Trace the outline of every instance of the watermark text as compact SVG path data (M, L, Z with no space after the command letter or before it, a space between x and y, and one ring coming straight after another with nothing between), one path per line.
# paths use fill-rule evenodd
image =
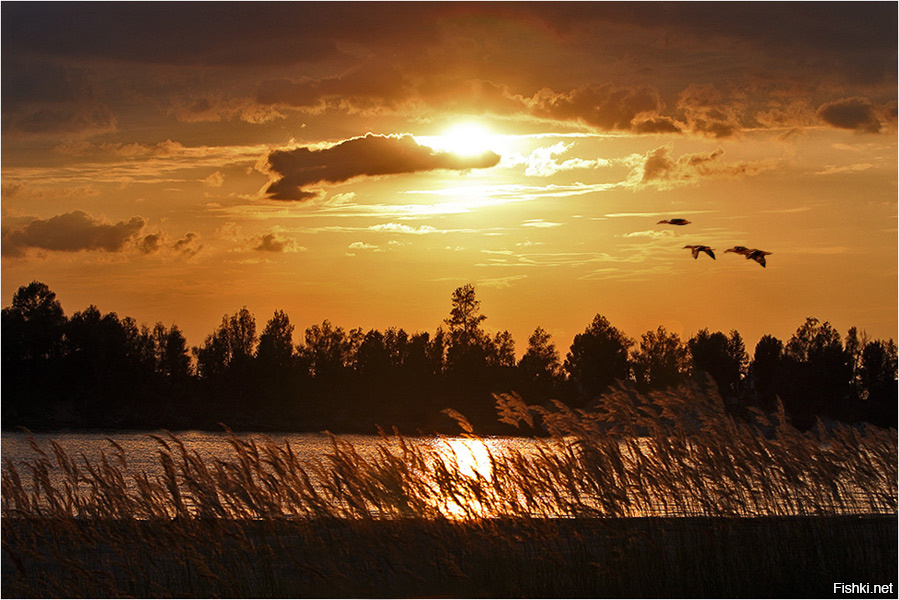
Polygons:
M850 594L854 595L877 594L894 594L894 583L882 584L860 583L849 583L835 582L833 585L833 594Z

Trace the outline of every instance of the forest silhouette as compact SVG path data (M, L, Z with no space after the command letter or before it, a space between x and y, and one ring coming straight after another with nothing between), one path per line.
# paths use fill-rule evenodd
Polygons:
M64 428L189 429L283 431L375 432L381 426L408 432L458 432L458 426L445 409L464 415L478 433L522 434L498 422L493 393L515 393L531 404L557 400L572 408L593 407L610 386L620 381L641 391L670 388L709 376L731 414L750 420L758 411L775 412L780 403L794 426L804 430L826 421L897 426L897 349L894 340L870 339L853 326L843 338L831 324L808 317L786 343L768 334L759 339L751 358L739 333L702 330L686 341L660 326L632 340L600 314L575 338L563 359L546 330L536 327L521 358L516 360L515 343L508 330L489 335L473 284L462 285L452 293L450 314L436 331L409 333L397 326L382 330L345 329L326 320L307 328L300 337L286 313L277 309L259 334L254 315L245 307L223 317L220 326L199 345L191 348L177 325L139 325L133 318L101 313L93 304L67 318L55 293L37 280L18 289L2 314L2 427L47 430Z

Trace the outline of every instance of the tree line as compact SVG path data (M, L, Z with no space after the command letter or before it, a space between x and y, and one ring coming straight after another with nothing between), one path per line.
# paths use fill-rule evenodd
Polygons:
M516 360L515 343L509 331L488 334L474 286L462 285L451 294L451 311L437 331L409 333L402 329L345 329L326 321L307 328L300 337L285 312L277 309L259 333L254 315L244 307L222 318L221 324L199 346L190 347L178 326L140 325L132 318L102 313L93 305L67 318L55 294L43 283L33 282L16 290L10 306L2 309L2 422L4 428L220 428L220 424L242 429L311 431L374 431L374 425L395 426L408 432L454 430L443 408L459 410L482 432L504 433L497 420L491 393L515 391L532 404L556 399L574 408L586 406L616 381L628 381L641 390L665 389L708 374L735 415L746 413L752 407L773 412L779 399L796 427L808 428L819 418L897 426L897 349L894 340L870 339L853 326L844 337L827 322L808 317L786 343L768 334L759 339L751 358L739 333L702 330L686 341L661 326L632 340L600 314L574 339L564 359L544 328L536 327L521 358Z

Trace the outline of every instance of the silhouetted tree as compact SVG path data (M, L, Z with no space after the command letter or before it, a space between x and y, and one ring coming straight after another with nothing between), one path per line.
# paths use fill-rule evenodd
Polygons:
M5 355L24 360L44 359L59 356L66 325L65 315L55 293L50 290L46 284L35 281L28 285L20 287L13 295L11 306L2 310L2 341Z
M866 332L859 333L856 327L852 326L848 331L844 341L844 348L847 354L852 374L852 386L854 395L857 397L864 395L860 379L860 373L863 349L868 341Z
M8 424L33 424L42 420L47 421L63 405L65 385L61 380L61 362L64 352L64 338L67 322L61 305L52 291L43 283L35 281L21 287L14 293L11 306L3 309L0 319L0 334L2 338L2 420Z
M390 327L384 333L384 346L388 356L389 365L393 368L399 368L405 366L409 352L409 336L402 328Z
M463 337L477 337L481 334L480 325L486 318L480 311L480 301L476 299L476 292L472 284L466 284L454 290L451 298L452 306L449 318L445 319L451 334Z
M712 376L716 383L720 392L723 397L734 397L739 395L741 380L745 373L748 363L748 357L740 334L734 330L727 336L721 332L710 333L708 329L702 329L691 339L687 343L694 373L705 372Z
M680 382L692 370L710 372L725 397L741 394L770 411L779 395L797 427L810 426L815 415L895 426L897 421L897 350L894 341L871 340L853 326L843 341L831 324L808 318L785 345L769 334L760 338L747 374L747 354L740 334L702 331L685 343L662 327L645 333L631 355L634 343L599 314L573 342L562 366L549 334L538 326L528 341L528 348L516 366L514 340L508 331L487 335L473 285L456 288L445 329L411 335L398 328L347 331L326 321L305 330L304 343L294 346L294 328L285 312L276 310L257 339L255 318L246 308L222 317L221 325L192 351L197 360L194 370L181 329L157 323L152 329L113 312L105 314L92 305L67 319L55 295L45 284L34 282L15 291L11 306L2 309L2 416L7 426L130 427L217 427L218 421L239 427L259 425L345 431L399 423L408 429L443 427L438 411L448 406L462 410L478 428L496 423L490 392L517 390L538 400L567 395L564 372L579 394L575 404L597 397L613 381L631 376L644 387L666 387Z
M348 333L341 327L335 327L327 319L320 325L313 325L305 330L305 344L298 349L305 359L311 374L316 380L334 382L345 376L354 368L358 349L364 337L360 329L353 329Z
M257 340L255 319L245 306L231 316L224 315L220 326L215 332L207 336L202 346L194 348L194 353L197 359L198 374L203 378L222 376L230 372L244 371L253 357Z
M490 339L480 325L487 318L480 313L480 301L476 299L475 289L470 283L456 289L451 296L452 306L449 318L444 320L448 327L449 343L446 357L447 367L454 377L470 381L482 379L492 350Z
M689 371L689 363L687 349L676 333L668 333L663 326L659 326L655 331L648 331L642 335L639 349L633 353L632 366L635 380L638 384L654 388L664 388L679 384L685 379Z
M488 364L493 367L506 368L514 367L516 363L515 356L515 345L513 337L509 331L504 330L495 334L492 345L492 350L488 357Z
M852 378L851 358L843 347L840 335L829 323L810 317L797 330L786 345L784 351L787 378L784 393L784 403L799 427L810 425L814 415L843 416L850 393Z
M197 362L197 373L203 383L203 402L207 408L205 412L212 423L223 422L232 426L243 426L249 419L253 419L258 408L254 401L258 391L254 361L257 339L255 317L244 307L230 316L224 315L218 329L206 337L203 345L193 349Z
M628 352L634 342L610 324L606 318L598 314L584 332L575 336L564 363L563 368L575 383L582 399L592 399L599 395L608 386L615 381L628 379L630 372Z
M778 395L782 393L783 383L785 375L784 368L783 342L774 336L764 335L757 344L754 351L754 356L749 369L749 376L754 395L755 403L764 410L769 412L775 409Z
M305 417L302 402L302 387L306 380L305 373L301 367L293 343L294 328L287 314L281 310L276 310L264 328L256 350L255 369L255 376L258 380L257 396L259 404L258 414L268 422L300 425Z
M290 322L288 315L281 310L276 310L268 322L259 338L259 344L257 350L257 358L263 371L267 373L284 373L292 367L294 356L293 335L294 327Z
M434 372L438 374L446 371L447 363L447 353L450 342L449 337L446 332L442 327L438 327L433 337L427 345L427 356L430 363L435 370Z
M141 421L152 413L159 398L153 393L157 377L154 346L151 332L145 327L140 329L134 319L127 317L120 319L114 311L103 315L96 306L92 305L82 311L76 312L68 322L65 339L66 353L63 368L60 375L67 385L67 394L75 411L75 418L86 424L98 426L115 426L123 423Z
M863 348L860 369L860 380L865 392L864 404L867 405L866 419L877 425L897 427L897 367L897 346L891 338L887 341L879 340L867 342Z
M420 378L441 375L443 368L443 356L445 351L443 345L444 333L439 328L432 341L430 334L426 332L413 334L408 342L404 364L407 372L414 378Z
M183 381L191 375L191 361L188 349L187 341L179 327L174 324L168 331L162 323L157 323L154 328L153 335L155 344L156 364L156 370L166 378L176 381Z
M370 381L382 380L387 374L388 369L391 365L391 357L385 342L385 336L380 331L372 329L364 335L359 347L356 360L358 372Z
M544 400L557 394L563 379L560 357L549 333L541 327L537 327L528 340L528 347L518 364L519 378L521 385L521 390L524 395Z

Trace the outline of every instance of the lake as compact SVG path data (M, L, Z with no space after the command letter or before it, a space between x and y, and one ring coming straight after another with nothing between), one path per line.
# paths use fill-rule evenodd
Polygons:
M3 432L0 456L3 460L3 469L7 471L7 461L20 473L25 488L30 494L36 488L28 467L42 456L35 446L48 457L50 485L60 489L66 476L59 467L53 449L53 442L80 467L85 464L100 465L104 458L127 474L145 473L152 479L165 475L160 453L164 442L171 444L172 439L167 431L140 432L92 431L39 433ZM403 438L409 444L421 449L429 456L444 460L465 477L490 478L491 457L511 452L533 453L538 443L534 439L510 437L485 437L476 439L450 436L422 436ZM237 439L263 447L270 443L282 448L289 447L299 463L305 466L327 460L335 451L335 440L343 447L350 445L363 458L378 460L380 447L400 455L402 451L396 437L384 438L373 435L348 434L332 436L325 433L236 433ZM190 431L171 432L190 454L195 455L209 465L219 461L234 461L238 456L228 432ZM129 489L134 489L133 483L129 482Z
M54 506L65 514L172 516L183 511L256 518L269 515L362 517L375 516L477 517L490 516L736 516L895 513L896 441L891 433L872 431L862 436L847 431L823 440L792 434L767 441L746 430L733 430L727 435L707 432L697 436L609 437L539 439L534 438L425 436L405 438L314 433L276 434L181 431L176 433L104 431L32 434L2 433L3 514L30 514L38 506Z
M135 432L102 431L37 433L3 432L0 456L21 470L38 456L29 437L45 452L52 455L51 440L57 443L68 455L79 459L83 456L91 464L98 463L104 453L109 458L119 453L112 442L123 450L130 470L141 470L154 475L162 473L158 457L159 439L169 440L168 433L161 431ZM485 437L476 439L448 436L405 437L408 442L448 453L454 453L458 462L467 470L475 470L485 474L488 468L487 454L513 450L528 450L534 448L535 442L527 438L505 437ZM262 444L268 442L281 446L288 444L299 460L305 462L321 459L333 450L332 436L324 433L239 433L237 438ZM172 432L191 453L195 452L205 460L235 458L235 451L227 432L191 431ZM363 456L375 456L379 446L396 444L376 435L345 434L334 436L337 440L351 444Z

